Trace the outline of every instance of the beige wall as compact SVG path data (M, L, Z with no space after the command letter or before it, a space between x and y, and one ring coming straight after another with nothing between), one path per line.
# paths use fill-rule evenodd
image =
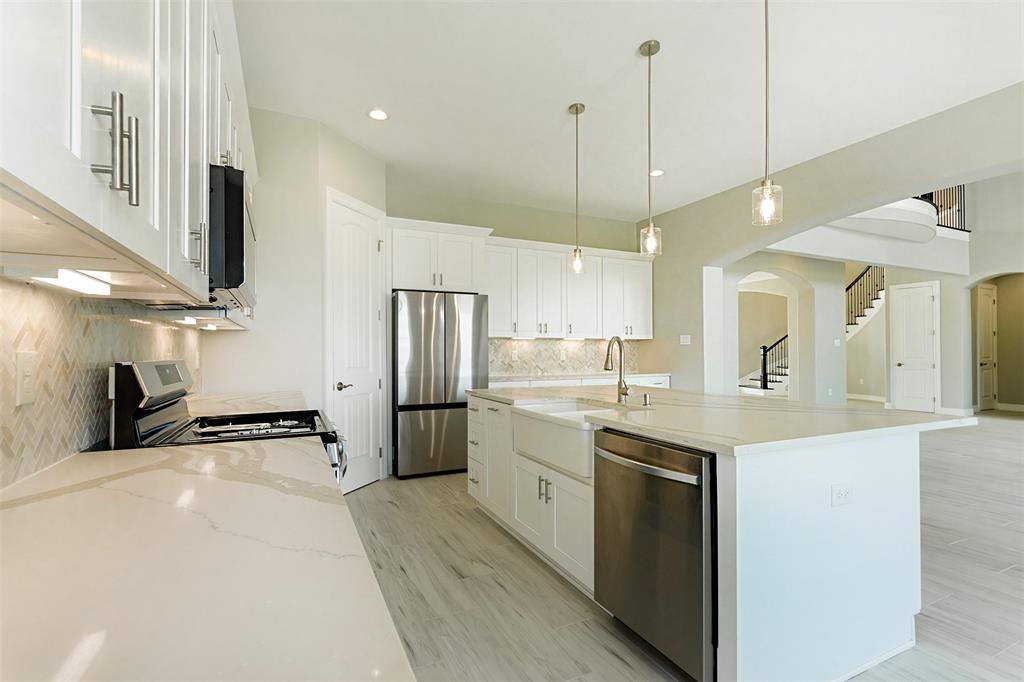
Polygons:
M965 198L968 228L972 230L970 256L970 272L974 281L1006 273L1024 271L1024 173L1014 173L968 185Z
M783 296L764 293L740 291L739 296L738 328L739 340L739 379L760 368L760 346L772 344L787 333L787 299Z
M255 109L250 111L257 158L262 175L254 190L254 224L257 236L257 302L253 330L246 332L220 332L202 337L202 353L207 393L260 390L301 389L309 406L322 408L322 392L324 384L322 323L326 186L384 210L386 191L384 163L316 121Z
M1024 406L1024 274L1013 274L1000 277L993 281L996 286L998 343L997 354L997 403Z
M885 310L881 310L864 323L864 327L847 340L847 393L882 398L886 397L886 347L887 331Z
M479 226L492 228L494 236L560 243L574 243L574 214L524 206L483 201L424 189L418 182L389 169L387 180L387 212L389 216ZM638 232L633 223L590 216L581 216L580 229L580 243L584 246L629 251L638 251Z
M54 289L0 278L0 367L0 487L10 484L108 437L110 403L107 396L107 370L113 363L122 361L180 359L186 361L197 387L201 385L198 330L173 326L141 305L125 301L80 297ZM33 403L16 407L16 351L36 351L37 396Z

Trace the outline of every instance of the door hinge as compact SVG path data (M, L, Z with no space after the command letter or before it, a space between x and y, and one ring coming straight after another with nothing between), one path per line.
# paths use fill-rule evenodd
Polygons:
M378 381L378 388L381 389L382 387L382 379L379 378Z
M933 362L932 367L933 369L937 367L936 366Z
M382 317L381 311L382 310L378 309L378 321L381 321Z
M383 245L383 240L378 239L377 244L377 251L381 253Z
M378 453L379 458L382 458L382 447L379 447L378 449L379 451L379 455Z
M931 330L931 335L935 335L936 334L936 330L932 329L934 330Z
M931 301L935 302L935 297L933 294L931 297Z

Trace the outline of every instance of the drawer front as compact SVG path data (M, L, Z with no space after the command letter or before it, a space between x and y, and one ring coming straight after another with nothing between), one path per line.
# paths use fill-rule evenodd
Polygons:
M470 423L483 423L485 409L485 405L490 402L476 397L470 396L468 403L468 419Z
M481 502L485 502L486 493L484 481L484 465L472 459L468 459L467 471L468 493Z
M469 459L475 460L482 465L485 461L485 429L483 424L471 421L468 425L467 450Z

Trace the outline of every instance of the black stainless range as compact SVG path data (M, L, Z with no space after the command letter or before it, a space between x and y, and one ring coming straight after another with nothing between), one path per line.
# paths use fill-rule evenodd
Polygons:
M332 423L321 410L293 410L209 416L193 416L189 411L186 399L192 380L186 365L180 360L117 363L109 369L109 396L112 401L109 441L111 449L169 446L315 436L320 438L338 480L344 475L347 463L343 438L339 437Z

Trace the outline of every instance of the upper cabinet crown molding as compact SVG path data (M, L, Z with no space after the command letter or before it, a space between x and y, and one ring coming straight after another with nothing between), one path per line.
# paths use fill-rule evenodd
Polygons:
M394 229L417 230L438 233L458 234L470 237L484 238L491 234L492 229L481 227L404 218L387 217L387 226Z
M567 244L510 238L506 237L488 236L487 241L488 245L530 249L537 251L553 251L561 253L569 253L574 245ZM635 260L651 263L652 257L644 255L638 252L614 250L583 246L584 255L603 257L611 257L626 260Z

